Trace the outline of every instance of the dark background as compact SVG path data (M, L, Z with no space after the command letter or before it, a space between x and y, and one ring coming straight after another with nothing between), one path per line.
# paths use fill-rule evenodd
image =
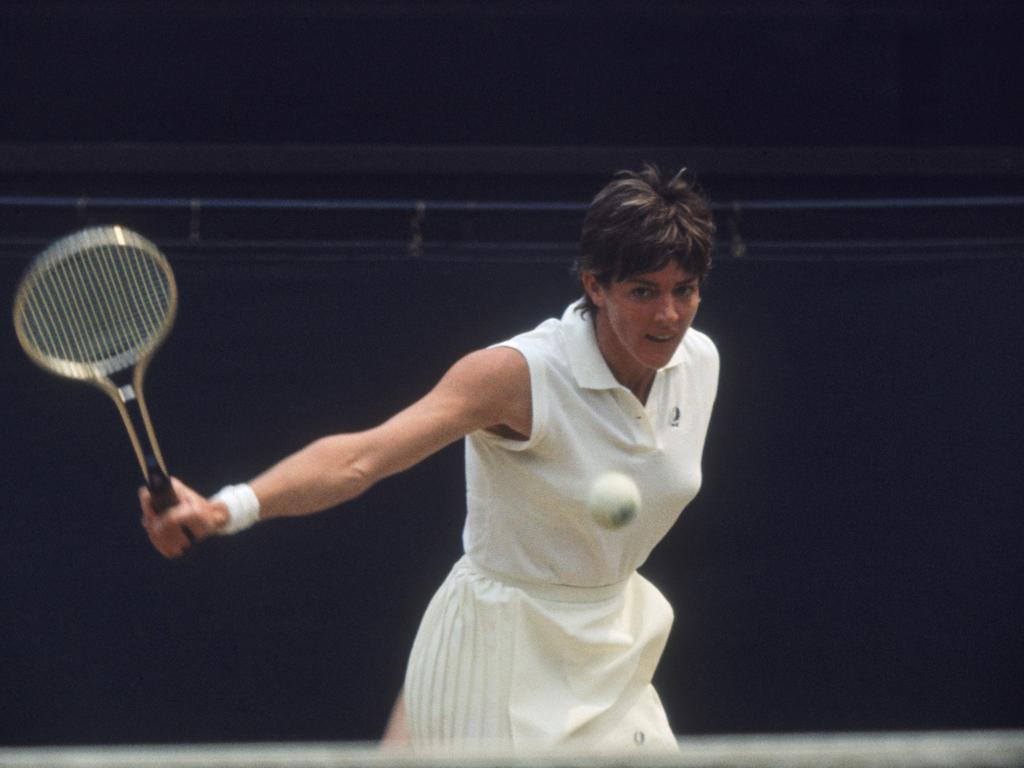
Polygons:
M158 241L174 263L181 293L178 323L150 369L147 396L170 468L204 492L246 478L322 433L370 427L424 392L458 356L556 315L577 293L569 269L584 204L614 170L648 161L694 168L716 206L720 245L697 325L717 341L723 378L705 454L705 487L643 570L674 603L678 620L656 682L678 733L1007 728L1024 727L1022 474L1020 468L1024 266L1021 19L1016 3L720 3L58 3L6 3L0 14L0 282L9 297L30 258L48 241L89 223L123 222ZM340 509L304 520L274 521L170 563L150 551L137 520L133 455L112 407L97 391L50 377L27 362L10 328L2 335L4 526L0 544L0 744L375 739L396 693L420 612L460 550L463 495L461 446L455 446Z

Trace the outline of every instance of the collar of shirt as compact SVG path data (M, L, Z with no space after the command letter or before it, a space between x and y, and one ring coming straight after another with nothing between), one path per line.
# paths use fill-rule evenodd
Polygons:
M592 318L589 314L586 318L577 309L582 303L582 299L568 306L561 319L570 367L577 383L583 389L619 389L623 388L611 372L598 346ZM658 371L670 369L688 359L688 353L683 342L680 343L668 364Z

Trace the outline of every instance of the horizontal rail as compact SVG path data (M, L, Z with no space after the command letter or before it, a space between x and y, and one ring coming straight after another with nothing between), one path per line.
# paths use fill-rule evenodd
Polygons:
M221 198L77 196L0 195L0 208L139 209L179 209L193 211L241 210L264 211L268 210L316 212L349 211L375 211L487 213L500 212L529 213L562 212L579 212L587 209L585 202L515 201L391 200L269 198ZM759 200L739 200L712 204L712 209L722 211L748 210L768 211L821 210L963 208L989 207L993 208L1024 207L1024 196L998 196L831 199Z

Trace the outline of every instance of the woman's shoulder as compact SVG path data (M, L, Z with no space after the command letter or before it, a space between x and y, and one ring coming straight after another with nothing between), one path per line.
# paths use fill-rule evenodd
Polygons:
M719 353L717 347L711 338L703 332L691 327L686 333L684 337L683 343L693 358L704 360L714 360L716 363L719 359Z
M530 330L519 333L505 340L492 345L489 349L504 348L510 348L518 351L529 360L559 357L563 342L562 333L562 321L554 318L549 318Z

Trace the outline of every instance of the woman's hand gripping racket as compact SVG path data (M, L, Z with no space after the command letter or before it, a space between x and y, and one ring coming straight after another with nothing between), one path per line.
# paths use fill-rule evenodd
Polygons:
M143 397L143 382L147 366L172 327L177 307L177 287L170 265L152 242L121 226L88 228L55 242L33 260L17 289L13 312L17 337L29 357L43 368L58 375L91 383L108 394L120 412L157 511L163 511L177 502Z

